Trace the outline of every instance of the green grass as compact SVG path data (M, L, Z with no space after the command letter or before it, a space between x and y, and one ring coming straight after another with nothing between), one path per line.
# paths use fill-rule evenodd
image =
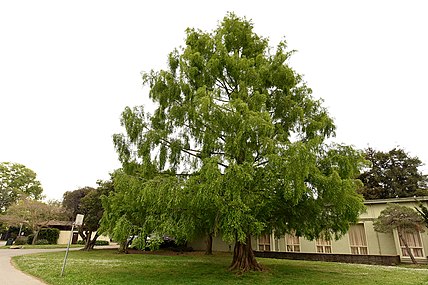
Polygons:
M13 260L19 269L42 279L49 284L58 285L82 284L89 285L102 284L109 285L124 284L128 285L139 284L344 284L348 285L375 284L428 284L428 270L419 268L390 267L334 263L269 259L258 259L261 264L268 269L263 272L251 272L240 276L228 271L227 267L231 261L231 255L218 253L213 256L205 256L201 254L185 255L126 254L118 254L113 250L95 250L91 252L77 251L70 251L64 278L59 277L64 256L64 252L29 255L14 257Z
M24 249L46 249L63 248L67 248L67 245L65 244L51 244L47 245L17 245L20 246ZM69 246L71 247L69 248L80 248L84 246L82 245L80 245L74 244ZM0 246L0 249L10 249L10 246Z

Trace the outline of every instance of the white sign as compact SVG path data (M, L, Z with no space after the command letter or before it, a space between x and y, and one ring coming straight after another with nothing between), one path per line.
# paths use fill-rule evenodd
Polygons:
M84 215L80 214L77 214L76 216L75 225L80 226L83 224Z

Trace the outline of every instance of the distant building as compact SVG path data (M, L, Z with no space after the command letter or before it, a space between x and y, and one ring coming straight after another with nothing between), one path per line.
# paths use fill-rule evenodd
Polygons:
M328 241L321 239L311 241L304 238L291 235L282 236L278 239L272 234L264 235L253 239L252 245L254 250L259 251L308 253L335 254L372 255L399 256L402 262L410 262L410 258L407 253L403 244L399 241L397 230L390 233L385 234L374 231L373 224L374 220L379 216L381 211L390 203L395 203L413 208L417 206L418 202L413 198L395 198L393 199L365 200L365 204L367 208L366 212L361 214L358 223L351 226L348 232L341 239ZM428 231L424 232L411 233L405 233L404 236L417 261L424 263L428 262L427 256L428 248ZM217 236L213 241L213 251L229 251L233 250L233 246L224 242ZM196 250L205 250L205 245L203 240L197 240L188 244ZM418 197L417 200L428 207L428 196L423 197Z

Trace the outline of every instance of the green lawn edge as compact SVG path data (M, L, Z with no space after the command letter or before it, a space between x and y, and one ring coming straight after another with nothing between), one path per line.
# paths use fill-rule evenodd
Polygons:
M114 250L105 250L101 249L92 251L73 251L69 253L64 277L60 277L61 268L64 257L64 252L47 253L18 256L14 257L13 261L19 269L42 280L48 284L57 285L83 284L88 285L108 285L125 284L129 285L152 284L264 284L343 284L351 285L368 284L428 284L428 271L427 267L408 268L399 266L393 267L369 265L306 261L287 260L258 258L259 262L267 269L262 272L251 272L240 275L226 270L231 261L231 253L216 253L212 256L206 256L200 253L186 254L119 254Z

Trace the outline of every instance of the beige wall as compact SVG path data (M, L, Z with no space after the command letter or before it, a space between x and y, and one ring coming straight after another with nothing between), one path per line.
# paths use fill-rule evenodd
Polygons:
M68 244L68 243L70 236L70 232L72 231L60 231L59 239L58 240L58 244ZM101 240L110 241L110 238L107 236L102 235L98 237L97 240ZM82 240L82 239L79 234L78 239L78 240ZM92 239L94 237L95 233L93 233L92 235ZM78 232L76 231L75 231L76 233Z
M68 244L68 243L70 236L70 231L60 231L60 236L59 234L58 242L56 243L61 244Z
M409 259L401 256L401 251L397 231L385 234L374 231L373 225L373 221L379 216L381 211L390 203L396 203L413 208L417 206L417 202L412 198L400 198L398 199L393 199L365 201L366 211L360 215L359 223L364 224L364 228L366 237L368 254L373 255L400 255L402 261L408 261ZM345 234L341 239L332 241L332 253L345 254L351 254L349 235ZM271 251L286 251L285 237L276 238L271 233L270 241L271 247ZM305 239L300 236L300 244L301 252L305 252L312 253L316 252L316 242ZM233 250L233 246L224 242L217 236L213 241L213 251L226 251ZM426 257L428 253L428 229L425 228L425 232L420 233L424 249L424 257L419 258L420 261L428 261ZM199 239L188 244L196 250L205 250L205 244L203 239ZM258 250L258 239L253 239L252 244L254 250ZM428 197L422 197L418 199L428 207Z

